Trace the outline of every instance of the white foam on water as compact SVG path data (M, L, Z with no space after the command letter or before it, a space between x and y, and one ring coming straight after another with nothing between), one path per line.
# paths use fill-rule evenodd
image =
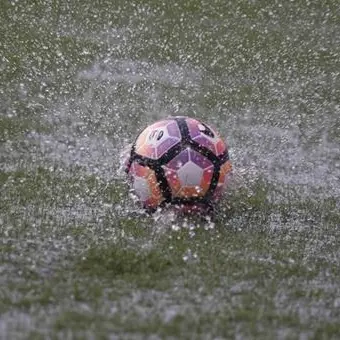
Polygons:
M139 61L112 59L108 58L95 64L91 68L79 72L76 80L80 81L83 80L91 81L95 80L101 82L107 81L109 83L124 83L132 85L147 81L152 83L165 85L173 88L180 87L199 87L202 80L202 71L194 68L183 67L174 63L168 63L163 65L159 65L146 61Z
M340 176L340 151L337 143L330 141L327 134L322 134L316 142L306 143L298 127L283 128L266 124L248 124L244 122L239 125L236 120L228 122L228 130L230 134L228 140L231 145L230 155L234 166L234 172L250 180L252 178L260 177L265 180L284 190L290 186L298 197L307 197L334 198L340 196L340 188L338 183Z

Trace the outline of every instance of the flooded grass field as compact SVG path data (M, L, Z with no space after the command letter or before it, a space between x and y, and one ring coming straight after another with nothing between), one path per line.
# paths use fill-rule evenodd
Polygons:
M112 1L8 0L0 3L0 339L339 339L340 329L340 6L337 0L254 1L190 0L164 2L153 0ZM233 180L213 220L178 217L166 211L147 217L133 203L120 168L121 152L144 126L169 115L186 115L196 117L216 127L228 143L234 170Z

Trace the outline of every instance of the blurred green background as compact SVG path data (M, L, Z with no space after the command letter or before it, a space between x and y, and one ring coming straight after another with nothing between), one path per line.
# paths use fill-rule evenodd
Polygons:
M339 339L340 278L339 274L340 82L340 6L337 0L256 1L189 0L168 2L152 1L9 1L1 0L0 9L0 338L7 339L255 339ZM192 218L180 218L169 213L144 216L132 202L119 167L121 151L143 127L157 119L177 114L197 117L216 127L228 143L234 170L234 178L213 222Z

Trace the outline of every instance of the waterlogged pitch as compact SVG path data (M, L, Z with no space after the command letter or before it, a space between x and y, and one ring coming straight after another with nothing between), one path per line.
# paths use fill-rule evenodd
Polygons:
M98 1L0 1L0 339L321 339L338 339L340 314L340 11L338 0L254 1L190 0L174 1L136 0ZM120 153L145 126L169 115L183 115L195 117L215 126L228 141L234 176L231 187L219 207L215 220L186 219L164 212L145 217L130 198L120 165Z

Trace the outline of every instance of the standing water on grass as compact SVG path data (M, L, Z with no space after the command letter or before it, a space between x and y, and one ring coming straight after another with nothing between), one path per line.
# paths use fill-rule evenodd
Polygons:
M76 338L131 339L174 337L202 339L219 338L339 338L340 281L339 240L340 213L340 8L337 1L202 1L192 0L165 2L151 0L115 1L37 1L0 2L0 252L0 339ZM227 141L234 170L233 180L212 221L179 217L170 212L146 216L135 207L120 168L122 151L145 126L170 115L185 115L195 117L214 126Z

